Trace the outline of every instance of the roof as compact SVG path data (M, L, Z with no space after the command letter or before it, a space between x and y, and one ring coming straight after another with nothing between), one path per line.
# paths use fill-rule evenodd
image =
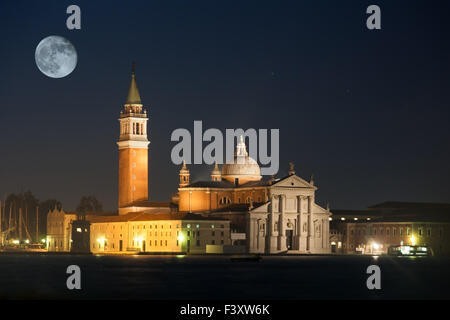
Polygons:
M404 222L412 222L416 221L425 222L450 222L450 204L442 203L428 203L402 202L388 201L376 205L370 206L368 210L340 210L332 209L333 216L337 218L342 217L356 218L357 217L369 217L373 220L391 222L389 221Z
M231 204L228 206L212 210L212 212L245 212L251 210L250 208L250 204L248 203L239 203L235 204ZM265 204L264 202L258 203L257 202L253 202L253 209Z
M367 208L374 209L398 209L402 208L404 209L409 208L407 209L413 208L417 209L422 208L445 208L450 209L450 204L448 203L429 203L409 202L408 202L386 201L381 203L370 206Z
M251 181L243 184L240 184L237 186L233 183L226 180L221 180L223 181L198 181L181 188L240 188L255 187L259 187L270 186L270 181L268 180Z
M171 202L160 202L145 200L139 200L141 201L136 201L126 205L121 208L132 207L136 207L155 208L169 208L175 206L173 205L176 205Z
M206 217L199 214L187 213L151 213L137 212L133 212L124 215L106 216L102 216L92 215L86 216L86 220L90 221L92 223L109 223L120 222L143 221L173 220L195 221L200 220L208 221L227 220L222 218L212 217Z
M135 77L134 68L134 62L133 65L131 79L130 85L126 102L126 104L141 104L141 100L140 96Z

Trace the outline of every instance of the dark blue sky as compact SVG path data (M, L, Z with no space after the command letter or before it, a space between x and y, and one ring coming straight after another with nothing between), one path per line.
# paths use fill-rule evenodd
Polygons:
M313 171L318 188L318 203L330 202L332 208L360 208L386 200L450 202L450 130L448 125L450 100L450 61L448 1L158 1L131 1L2 1L0 5L1 48L0 53L0 195L30 189L41 199L58 198L66 209L74 209L82 195L94 194L103 202L106 209L115 210L117 198L117 159L118 117L126 96L129 83L131 61L136 60L136 75L144 105L149 109L150 167L150 199L166 200L176 191L178 168L170 163L170 133L177 128L192 129L194 120L202 120L205 128L280 128L281 166L279 176L287 173L289 161L295 161L298 175L308 179ZM79 56L77 69L65 79L50 79L40 73L35 64L34 53L39 41L49 35L63 35L75 45ZM377 3L382 9L382 31L370 31L365 28L366 7ZM82 30L72 32L66 28L66 7L71 4L80 5L82 13ZM206 166L192 167L192 179L206 178L210 169Z

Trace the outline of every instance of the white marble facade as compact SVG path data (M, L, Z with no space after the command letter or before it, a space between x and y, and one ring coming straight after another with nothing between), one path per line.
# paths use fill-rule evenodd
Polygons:
M321 207L315 203L315 192L318 188L294 174L275 182L269 187L270 201L263 205L249 211L247 225L248 249L250 253L264 253L271 254L284 252L293 253L330 253L329 240L329 223L330 211Z

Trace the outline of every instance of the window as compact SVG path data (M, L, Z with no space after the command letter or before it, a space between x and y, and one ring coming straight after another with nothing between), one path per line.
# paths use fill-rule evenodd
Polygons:
M222 246L224 244L224 240L222 238L221 242Z
M408 226L407 231L407 235L409 236L411 232L410 228Z
M212 236L215 236L215 231L212 231Z
M200 246L200 240L197 240L196 243L197 246Z
M422 236L423 235L423 231L422 228L419 228L418 231L419 236Z
M222 230L221 234L222 238L224 236L224 232ZM263 228L264 230L264 226L263 224Z
M390 230L388 227L386 230L386 236L388 236L389 238L390 234Z
M165 240L165 246L169 245L168 244L168 242L169 241Z
M402 236L403 234L403 228L400 228L399 231L399 235Z
M393 235L395 238L396 234L396 228L393 228Z
M380 228L380 235L383 235L383 230L384 229Z

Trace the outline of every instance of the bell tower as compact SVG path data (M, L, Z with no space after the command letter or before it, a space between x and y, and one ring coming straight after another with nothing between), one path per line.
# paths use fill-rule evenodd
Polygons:
M148 122L147 111L143 107L137 85L135 75L135 65L133 61L130 87L124 108L120 113L120 135L118 143L117 141L119 152L119 179L118 183L119 189L118 200L119 212L121 207L126 207L136 201L144 200L148 200L148 146L150 143L147 137L147 120Z

